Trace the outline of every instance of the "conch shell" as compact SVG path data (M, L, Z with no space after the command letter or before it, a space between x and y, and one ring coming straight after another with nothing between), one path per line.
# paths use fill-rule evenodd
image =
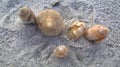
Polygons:
M51 9L47 9L42 11L38 14L37 18L37 22L38 26L45 35L50 36L58 35L63 28L64 25L63 18L59 12L55 10Z
M27 24L31 23L35 23L36 22L36 18L35 15L31 9L27 7L23 7L21 8L20 8L19 12L19 16L23 23Z
M109 30L107 27L99 24L93 26L92 27L87 30L86 29L85 36L86 38L91 41L98 42L103 41L101 40L105 39L108 34Z

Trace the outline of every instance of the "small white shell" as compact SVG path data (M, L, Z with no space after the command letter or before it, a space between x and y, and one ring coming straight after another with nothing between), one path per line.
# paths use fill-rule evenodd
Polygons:
M73 23L69 25L66 31L66 34L67 38L68 38L73 41L77 40L79 37L83 35L86 29L86 24L83 22L78 21L74 21Z
M87 30L86 29L85 36L86 38L91 41L98 42L102 41L103 40L107 37L109 30L106 26L98 24L94 26L93 26Z
M54 50L54 55L57 57L65 57L66 56L68 52L68 48L64 45L61 45L57 46Z
M36 18L35 15L31 9L27 7L23 7L21 8L20 8L19 12L19 16L23 23L27 24L31 23L35 23L36 22Z

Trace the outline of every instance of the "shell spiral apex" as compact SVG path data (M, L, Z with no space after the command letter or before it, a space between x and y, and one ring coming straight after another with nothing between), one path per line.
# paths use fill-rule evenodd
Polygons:
M55 10L51 9L47 9L42 11L38 14L37 18L37 22L38 26L45 35L50 36L58 35L63 28L64 25L63 18L59 12Z
M18 14L22 16L25 15L29 15L30 13L29 8L25 7L21 7L23 8L20 8L20 13Z

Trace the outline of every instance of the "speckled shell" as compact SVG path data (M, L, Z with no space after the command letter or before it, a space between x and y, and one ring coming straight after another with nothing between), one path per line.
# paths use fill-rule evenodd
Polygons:
M86 29L86 24L84 22L78 21L74 21L73 23L68 26L66 33L67 38L68 38L73 41L77 40L79 37L83 35Z
M98 42L99 42L106 38L107 34L108 36L109 29L105 26L99 24L94 26L93 26L87 30L86 29L85 36L86 38L91 41Z
M64 45L61 45L57 46L54 50L54 55L57 57L61 57L59 58L64 57L66 56L68 52L68 48Z
M35 23L36 22L36 18L35 15L31 9L27 7L24 7L20 8L19 12L19 16L22 21L23 22L27 24L31 23Z
M63 18L59 12L55 10L51 9L47 9L42 11L38 14L37 19L37 23L39 27L44 34L48 36L51 36L58 35L63 28L64 25Z

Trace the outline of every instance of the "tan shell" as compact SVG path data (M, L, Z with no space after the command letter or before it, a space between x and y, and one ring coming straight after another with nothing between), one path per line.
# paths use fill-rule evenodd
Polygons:
M35 23L36 22L36 18L35 15L31 9L27 7L24 7L20 8L19 12L19 16L20 18L23 22L28 24L29 23Z
M66 56L68 52L68 48L64 45L61 45L57 46L54 50L54 55L57 57L65 57Z
M51 9L47 9L42 11L38 14L37 19L37 23L39 27L44 34L48 36L51 36L58 35L63 28L64 24L63 22L63 18L59 12L55 10Z
M73 23L69 25L67 30L66 33L67 38L68 38L73 41L77 40L79 37L83 35L86 29L86 24L84 22L78 21L74 21Z
M101 41L106 38L107 34L108 36L109 29L105 26L99 24L94 26L93 26L86 31L85 36L88 40L92 41L97 42Z

